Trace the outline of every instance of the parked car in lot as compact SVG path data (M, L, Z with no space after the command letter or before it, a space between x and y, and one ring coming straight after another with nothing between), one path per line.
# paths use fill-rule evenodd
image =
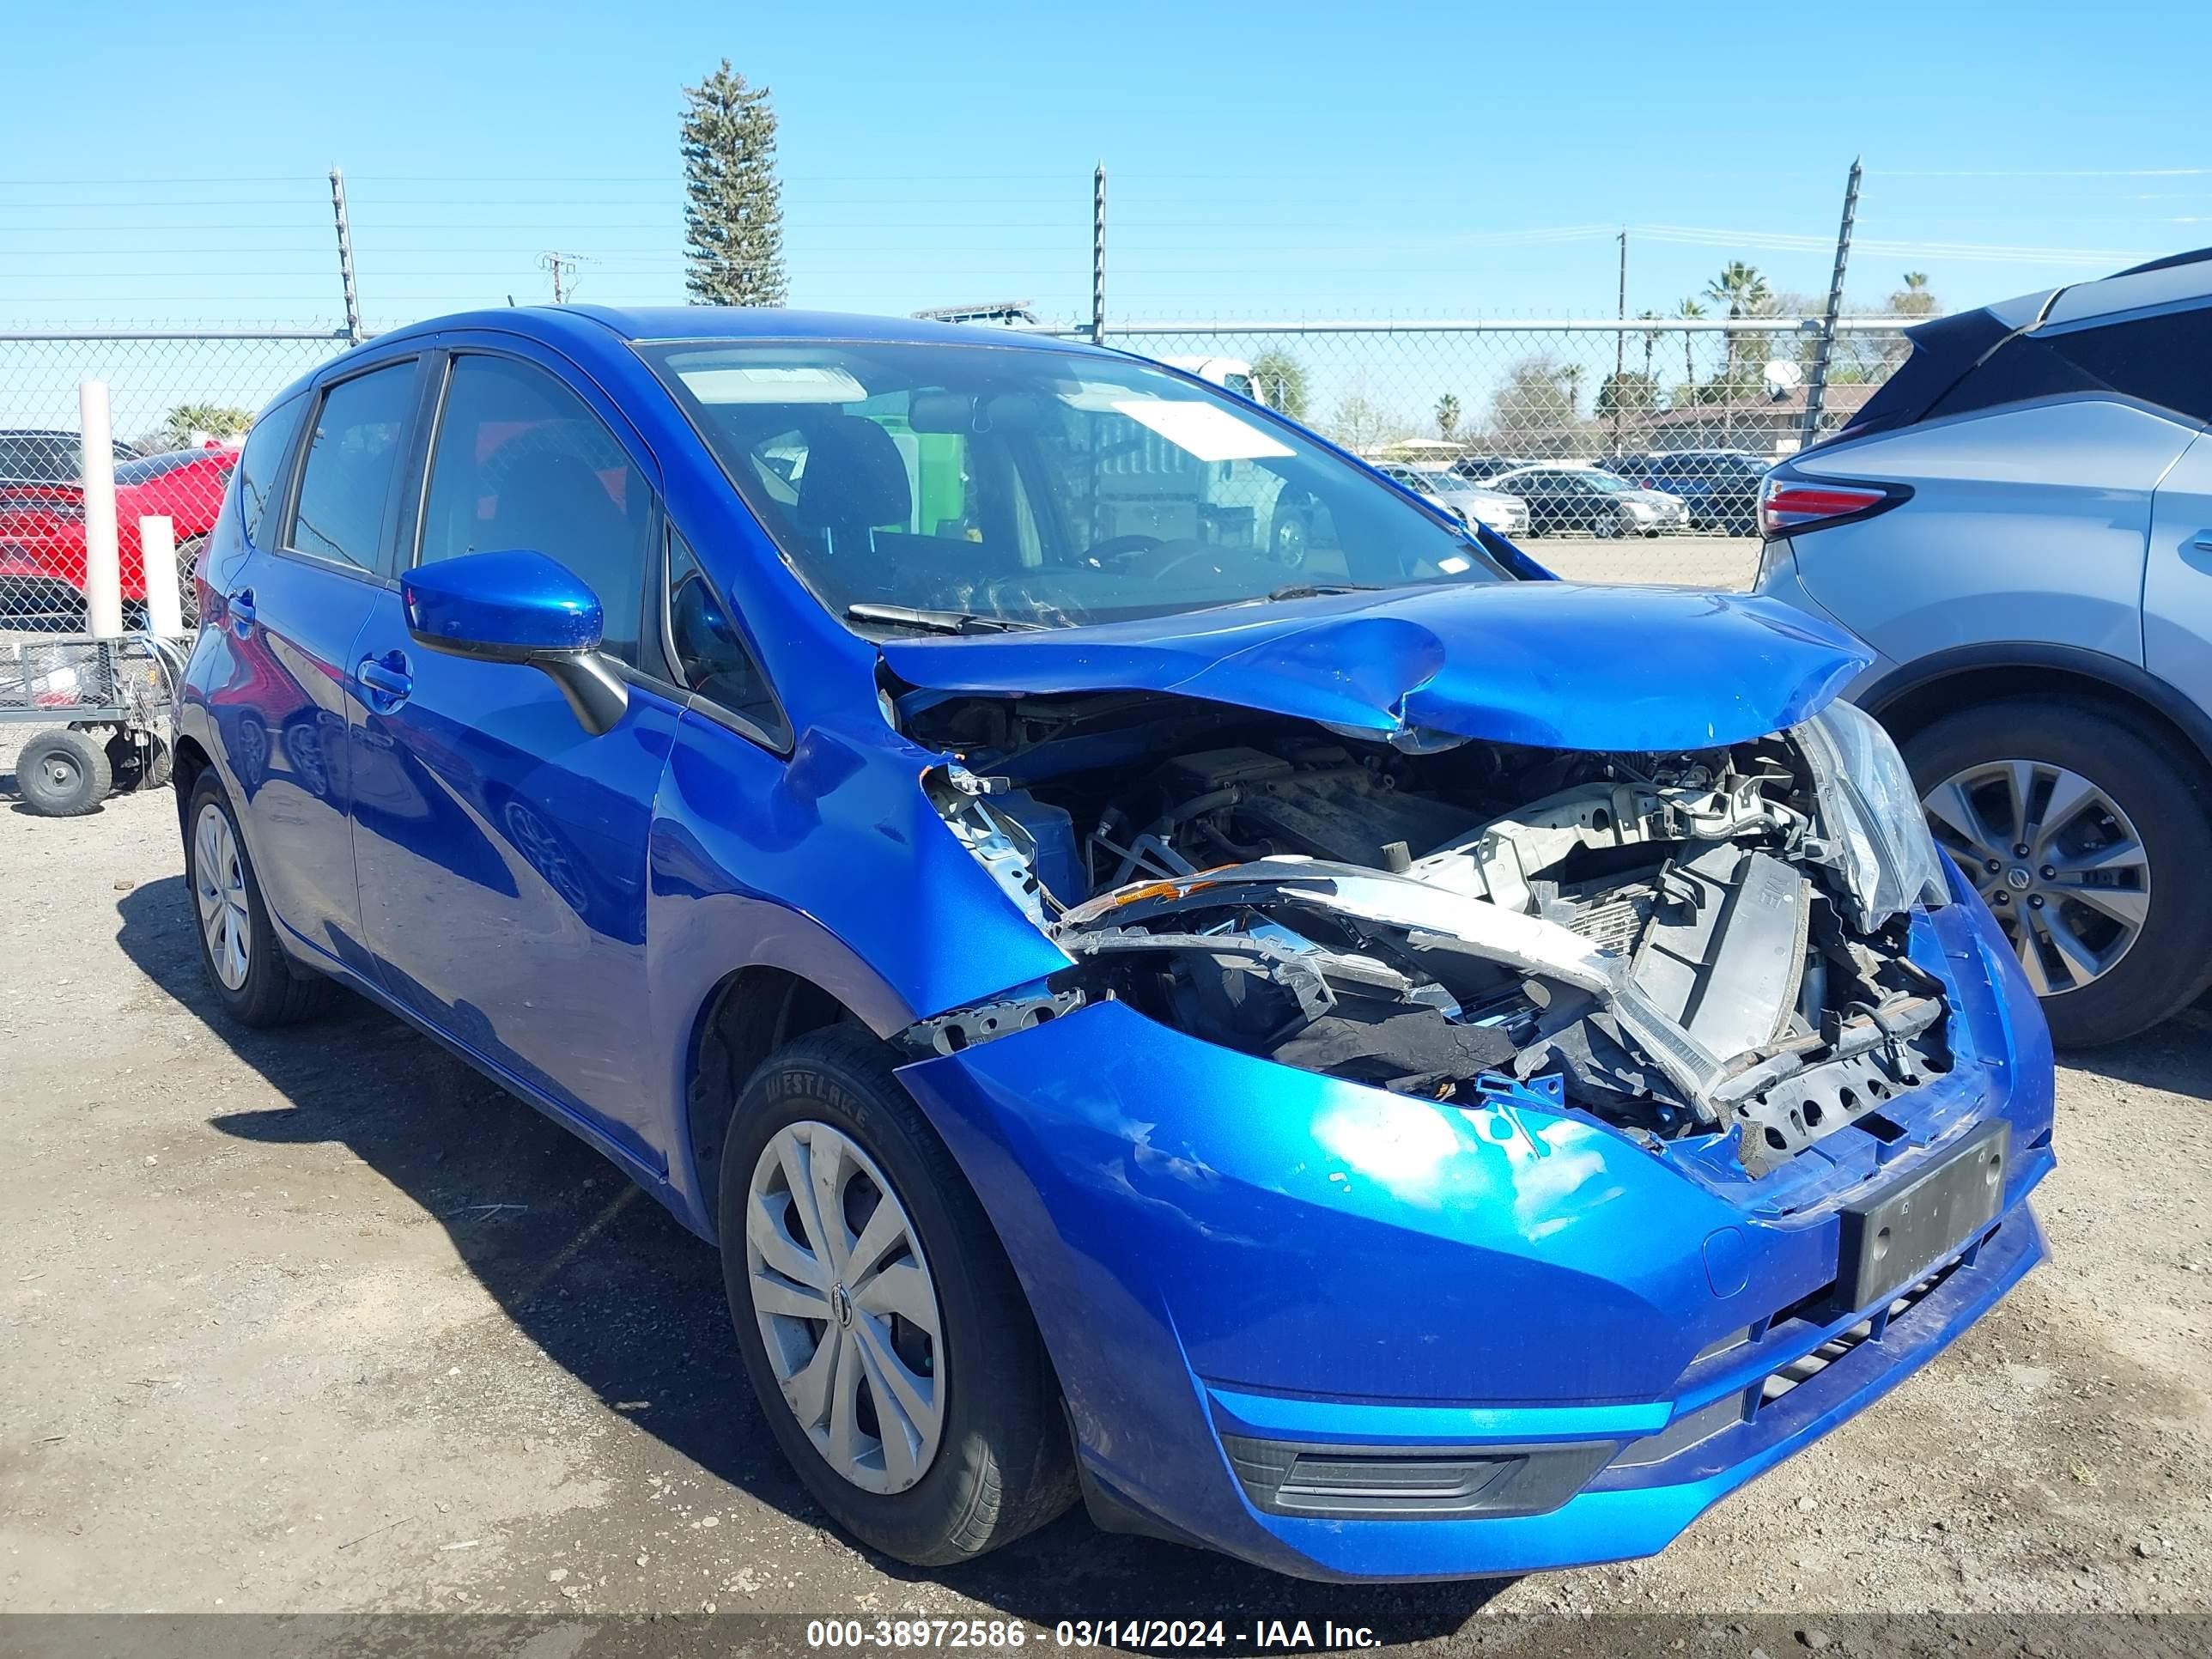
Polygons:
M1766 543L1759 591L1841 621L1878 653L1852 691L1903 743L1938 837L1989 899L2062 1042L2095 1044L2139 1031L2196 999L2212 978L2212 249L1951 316L1911 329L1912 354L1843 432L1771 473L1761 510Z
M1458 476L1477 483L1482 483L1496 476L1532 465L1529 460L1500 456L1468 454L1461 456L1449 464L1449 470Z
M84 492L73 462L69 481L0 483L0 619L33 616L67 620L82 616L87 572ZM122 595L127 605L143 605L146 590L140 520L163 515L170 519L186 622L194 621L191 571L217 514L239 452L229 445L207 447L117 460L114 470L118 545Z
M0 484L75 483L82 471L81 436L72 430L37 428L0 428ZM119 463L137 458L141 452L126 442L112 441L113 459Z
M1756 534L1758 503L1761 483L1772 460L1742 450L1697 449L1616 457L1603 462L1604 468L1641 489L1668 493L1682 500L1690 527L1733 536Z
M1376 463L1376 471L1425 498L1431 499L1469 521L1480 523L1510 538L1525 532L1528 522L1527 507L1517 496L1501 491L1482 489L1449 470L1398 463Z
M1577 464L1531 465L1495 475L1486 481L1485 488L1517 496L1526 504L1529 535L1578 532L1605 538L1632 535L1653 536L1687 529L1688 519L1681 499L1664 492L1641 489L1601 469Z
M203 964L218 1006L249 1025L301 1018L343 983L425 1030L601 1152L720 1252L740 1349L769 1430L827 1513L872 1547L925 1565L975 1556L1082 1500L1103 1525L1190 1540L1286 1572L1334 1579L1497 1574L1652 1552L1726 1493L1898 1384L1986 1310L2045 1251L2027 1195L2052 1165L2051 1054L2021 970L1969 884L1938 858L1895 746L1836 693L1867 659L1846 634L1763 598L1557 583L1496 533L1449 520L1263 407L1119 353L954 326L764 310L575 308L481 312L382 334L283 392L252 432L201 568L204 623L178 697L177 790ZM1307 526L1294 575L1256 501Z

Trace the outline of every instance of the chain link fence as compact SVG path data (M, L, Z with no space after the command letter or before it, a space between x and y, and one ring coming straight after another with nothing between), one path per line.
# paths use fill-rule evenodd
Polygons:
M1403 483L1525 541L1543 562L1576 578L1742 586L1757 561L1752 520L1759 473L1802 443L1820 320L1778 315L1744 319L1133 322L1108 330L1107 343L1176 364L1284 411L1389 470ZM180 562L188 571L252 416L284 385L346 346L345 329L325 328L0 332L0 629L72 631L84 625L85 540L77 409L82 380L107 383L117 445L117 512L126 617L146 593L138 519L170 518ZM1831 433L1862 405L1907 350L1899 319L1844 319L1838 329L1818 428Z
M1401 482L1501 529L1561 574L1581 579L1743 586L1756 568L1755 509L1760 474L1805 443L1823 321L1814 316L1765 316L1747 319L1129 323L1108 331L1107 343L1187 368L1279 409L1381 466ZM1839 319L1815 424L1824 437L1848 421L1908 353L1904 319ZM1088 338L1085 326L1048 331Z
M147 592L140 520L167 517L189 604L191 565L214 520L239 446L254 415L285 385L345 346L345 331L325 329L233 331L130 329L110 331L0 332L0 629L15 632L74 632L84 628L87 555L79 386L97 380L109 386L121 586L127 623L139 620Z

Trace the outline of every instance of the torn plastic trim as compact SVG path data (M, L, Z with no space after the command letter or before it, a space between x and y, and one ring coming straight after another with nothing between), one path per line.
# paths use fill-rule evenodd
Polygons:
M1031 994L1018 994L918 1021L900 1036L899 1041L908 1048L946 1056L989 1041L1032 1029L1081 1008L1088 999L1080 988L1053 989L1048 987Z
M1723 1063L1658 1008L1631 975L1628 959L1603 951L1562 925L1402 876L1298 857L1278 857L1103 895L1068 911L1057 931L1063 949L1073 949L1084 930L1109 915L1131 922L1182 910L1272 902L1304 904L1349 919L1400 930L1416 947L1459 952L1590 994L1605 1003L1625 1031L1707 1122L1722 1121L1708 1097L1724 1073Z
M1763 832L1775 835L1786 852L1802 848L1813 828L1802 815L1765 793L1774 778L1766 773L1747 772L1736 776L1729 787L1692 788L1633 781L1618 781L1601 794L1586 785L1571 787L1482 824L1471 833L1412 862L1403 874L1526 913L1537 908L1530 884L1540 872L1553 867L1577 849L1601 849L1665 842L1720 842Z
M1739 1161L1753 1178L1785 1162L1826 1135L1872 1115L1896 1095L1922 1086L1933 1071L1913 1044L1935 1032L1948 1013L1942 995L1901 993L1855 1015L1829 1021L1822 1032L1741 1057L1740 1069L1717 1086L1714 1100L1740 1127Z
M989 807L988 797L1007 792L1006 779L976 775L954 761L926 770L921 780L924 791L951 831L1023 914L1041 928L1046 925L1045 907L1049 898L1036 872L1038 848L1028 831L1012 818Z

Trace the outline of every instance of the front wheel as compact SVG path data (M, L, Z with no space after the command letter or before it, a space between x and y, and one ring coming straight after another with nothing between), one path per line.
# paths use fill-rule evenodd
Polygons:
M944 1565L980 1555L1051 1520L1073 1499L1073 1467L1053 1376L1024 1297L994 1231L952 1160L895 1075L884 1049L865 1032L835 1028L800 1037L766 1061L733 1110L720 1174L720 1234L727 1296L749 1376L777 1442L811 1492L839 1524L872 1547L915 1565Z
M1947 716L1911 736L1903 746L1933 833L1972 879L1997 919L2060 1045L2090 1046L2120 1040L2165 1018L2197 997L2212 980L2212 824L2197 770L2178 753L2092 706L2059 699L2023 698L1978 705Z

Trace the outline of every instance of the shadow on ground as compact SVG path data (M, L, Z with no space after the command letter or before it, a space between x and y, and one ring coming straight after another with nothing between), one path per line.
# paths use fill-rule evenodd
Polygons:
M202 977L188 890L180 876L142 885L118 902L120 946L155 985L196 1016L288 1103L281 1108L223 1114L210 1120L222 1133L268 1145L342 1144L447 1230L459 1255L521 1332L608 1405L651 1402L624 1413L678 1453L759 1501L816 1525L828 1525L781 1458L757 1413L729 1325L717 1257L592 1150L392 1017L350 995L319 1023L269 1033L245 1030L218 1013ZM1303 1618L1389 1629L1398 1641L1450 1633L1508 1582L1387 1587L1328 1587L1285 1579L1201 1551L1098 1532L1079 1510L1028 1539L968 1567L924 1571L873 1557L888 1577L938 1583L1016 1615L1048 1624L1077 1611L1091 1617Z
M2201 1098L2206 1097L2205 1079L2212 1074L2212 993L2146 1032L2103 1048L2064 1049L2057 1056L2062 1066L2114 1081Z

